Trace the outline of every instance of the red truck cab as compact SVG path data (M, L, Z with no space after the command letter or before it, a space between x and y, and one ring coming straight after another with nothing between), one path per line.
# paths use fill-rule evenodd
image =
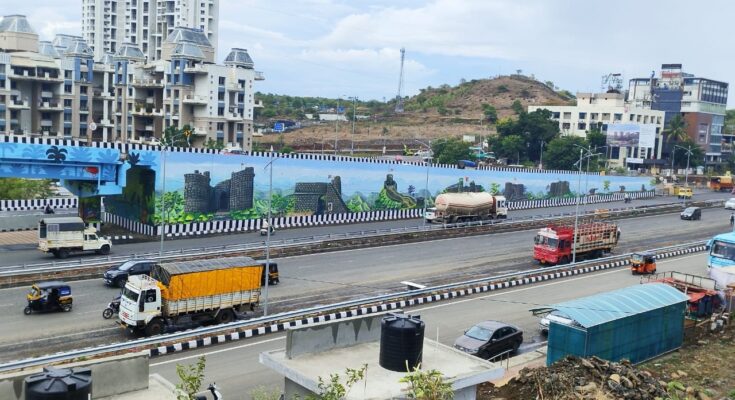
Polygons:
M564 264L571 261L571 251L573 236L572 238L573 229L555 228L548 227L539 230L534 240L534 259L538 261L542 264Z

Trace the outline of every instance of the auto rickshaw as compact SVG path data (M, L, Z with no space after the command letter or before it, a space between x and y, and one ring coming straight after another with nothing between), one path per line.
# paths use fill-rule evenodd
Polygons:
M66 312L71 311L73 302L70 286L62 281L50 281L46 282L42 282L32 285L31 290L27 295L28 304L24 309L24 314L28 315L35 311L37 312L56 311L60 310Z
M275 232L275 228L266 221L264 221L260 229L260 236L264 236L268 235L268 231L269 229L272 236Z
M264 267L263 272L261 279L261 285L264 286L265 284L265 268L267 264L269 266L268 271L268 278L269 276L268 283L270 285L276 285L280 283L278 267L277 263L271 261L268 263L264 262L260 262L260 265Z
M641 252L639 253L634 253L630 259L631 271L633 275L638 274L652 274L656 273L656 258L655 253L649 252Z

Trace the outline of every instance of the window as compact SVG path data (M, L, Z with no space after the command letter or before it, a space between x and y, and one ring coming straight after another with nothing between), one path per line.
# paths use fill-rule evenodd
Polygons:
M583 120L587 118L587 113L585 112L579 112L579 119Z
M64 93L72 93L72 86L69 84L65 84L64 87Z
M63 103L64 107L69 108L72 106L72 100L70 99L64 99Z
M218 107L218 116L224 116L224 107Z
M563 117L563 119L571 119L571 112L564 112Z
M219 92L218 95L218 101L224 101L225 99L225 93L223 92Z
M597 113L591 113L590 115L590 119L593 121L597 120L599 116L599 114Z
M220 122L218 122L217 125L217 130L220 131L224 130L224 123Z
M620 113L615 113L614 116L614 121L622 121L622 114Z
M218 81L220 86L223 86L225 83L225 77L218 77L219 81Z
M586 123L581 122L579 123L578 124L578 128L579 130L583 130L586 129Z

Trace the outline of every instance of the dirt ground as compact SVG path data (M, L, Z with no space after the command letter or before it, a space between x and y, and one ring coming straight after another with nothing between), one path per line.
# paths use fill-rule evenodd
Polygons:
M706 333L707 322L697 330L689 330L684 346L679 350L638 366L632 366L626 362L610 363L597 359L565 359L548 368L526 369L504 386L495 388L490 384L482 385L478 390L478 399L532 400L537 399L551 400L582 399L596 400L619 399L704 400L735 400L735 322L719 333Z

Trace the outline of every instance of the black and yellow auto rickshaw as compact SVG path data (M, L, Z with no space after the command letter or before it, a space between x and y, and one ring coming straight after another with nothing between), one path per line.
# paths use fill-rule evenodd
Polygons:
M656 273L656 258L655 253L649 252L640 252L633 254L630 260L631 270L632 274L652 274Z
M268 263L264 262L260 262L260 265L264 267L262 276L261 277L261 285L264 286L265 284L265 269L266 265L270 266L268 267L268 285L276 285L280 282L279 275L278 267L277 263L271 261Z
M57 311L61 310L67 312L72 310L73 299L69 285L61 281L50 281L46 282L42 282L32 285L31 290L27 295L28 304L24 309L24 314L28 315L35 311L38 312Z

